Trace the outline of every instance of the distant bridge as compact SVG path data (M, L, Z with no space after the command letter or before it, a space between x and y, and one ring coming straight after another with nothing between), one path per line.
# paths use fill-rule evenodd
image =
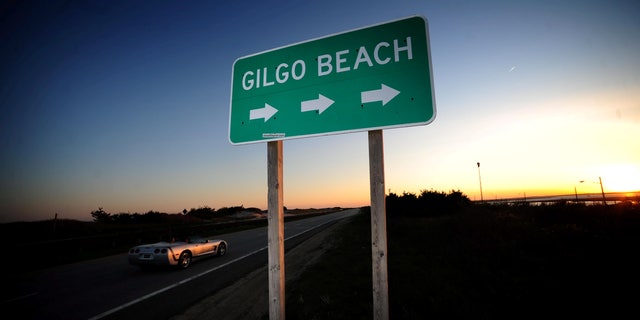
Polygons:
M630 202L636 204L640 204L640 191L636 191L634 192L626 192L604 193L604 200L602 193L576 194L572 194L548 196L521 197L497 199L480 201L475 199L474 203L503 204L508 204L510 205L526 203L533 205L560 203L582 203L591 205L592 204L602 204L605 199L607 204L614 204L622 202Z

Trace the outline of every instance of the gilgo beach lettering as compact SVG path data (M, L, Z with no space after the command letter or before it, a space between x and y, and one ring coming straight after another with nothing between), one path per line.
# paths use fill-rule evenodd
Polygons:
M372 50L372 56L365 46L361 46L358 50L355 61L348 61L349 50L343 50L335 52L335 54L322 54L317 57L317 76L320 77L328 75L334 72L340 73L358 69L364 63L369 67L376 65L384 65L392 61L399 62L406 55L407 60L413 60L411 41L411 37L406 37L406 45L400 46L398 39L394 39L392 45L388 42L379 42ZM268 66L260 69L246 71L242 78L242 86L245 91L265 87L286 83L289 79L299 80L303 79L306 74L306 64L304 60L299 59L294 61L291 65L283 62L273 69L274 73L270 75ZM391 53L391 46L393 50Z

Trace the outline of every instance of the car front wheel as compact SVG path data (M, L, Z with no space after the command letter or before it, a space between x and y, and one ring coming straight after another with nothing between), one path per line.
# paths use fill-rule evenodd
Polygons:
M219 244L221 245L219 245L217 254L218 256L222 256L226 254L226 244L222 243Z
M178 266L182 269L185 269L189 267L192 261L192 257L191 253L187 252L183 252L180 256L179 262Z

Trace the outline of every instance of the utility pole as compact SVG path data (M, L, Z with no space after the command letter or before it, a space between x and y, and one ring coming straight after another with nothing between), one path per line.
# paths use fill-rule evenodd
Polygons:
M477 162L478 172L479 182L480 188L481 202L484 203L483 196L482 184L480 170L480 162Z
M603 205L607 206L606 201L605 194L603 188L602 180L601 177L599 177L599 181L601 189L602 196L603 200Z

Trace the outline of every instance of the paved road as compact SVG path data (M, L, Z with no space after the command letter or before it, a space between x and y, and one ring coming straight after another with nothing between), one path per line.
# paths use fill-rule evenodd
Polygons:
M9 282L9 296L3 293L2 310L14 314L21 319L63 319L67 320L82 319L165 319L190 305L232 283L244 275L267 264L267 231L265 227L243 231L215 237L228 241L229 247L225 256L196 261L188 270L166 270L142 271L138 268L127 264L127 253L86 262L56 267L28 274ZM352 209L334 213L285 223L285 247L290 247L309 237L323 227L343 218L356 214L359 209Z

